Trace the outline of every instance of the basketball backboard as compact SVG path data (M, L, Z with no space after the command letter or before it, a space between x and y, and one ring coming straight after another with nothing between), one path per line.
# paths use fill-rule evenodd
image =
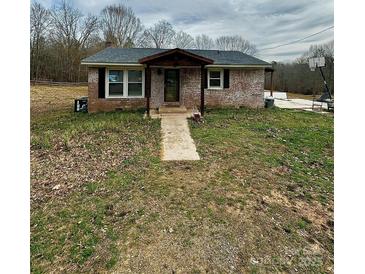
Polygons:
M309 66L311 70L312 71L316 71L314 70L318 67L324 67L325 65L325 58L323 57L316 57L314 58L310 58L309 61Z

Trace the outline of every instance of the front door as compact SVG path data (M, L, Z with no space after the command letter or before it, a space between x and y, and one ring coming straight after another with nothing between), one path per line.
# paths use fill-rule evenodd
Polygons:
M167 102L178 102L179 100L179 70L177 69L165 69L164 91L164 101Z

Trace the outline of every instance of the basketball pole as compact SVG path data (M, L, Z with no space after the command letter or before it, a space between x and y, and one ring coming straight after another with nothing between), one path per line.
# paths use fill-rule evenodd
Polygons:
M322 69L322 67L319 67L321 74L322 77L326 88L327 92L329 96L329 99L332 99L332 97L328 86L323 72Z

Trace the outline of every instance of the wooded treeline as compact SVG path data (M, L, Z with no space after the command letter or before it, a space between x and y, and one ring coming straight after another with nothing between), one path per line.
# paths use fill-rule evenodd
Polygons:
M326 67L322 68L324 74L332 94L334 91L334 42L333 41L323 44L310 46L309 50L294 62L290 63L273 63L274 71L273 86L274 90L312 95L313 94L322 94L324 87L323 79L318 68L316 71L311 71L308 64L308 59L314 57L325 57ZM265 89L270 89L270 76L267 74L265 85Z
M118 47L173 48L177 47L182 48L233 50L237 50L254 56L257 51L256 45L239 36L223 36L213 39L206 34L202 34L194 37L184 31L176 30L168 21L160 20L150 27L146 28L135 14L132 9L121 4L115 5L108 5L97 14L84 14L69 2L64 0L50 9L45 8L39 2L33 2L31 6L30 18L31 28L30 50L31 80L46 80L70 82L82 82L87 81L87 67L79 65L82 59L103 49L106 41L111 42ZM321 45L313 45L302 57L291 63L274 63L274 89L277 90L294 92L306 94L321 93L323 88L323 81L318 70L314 72L310 71L308 65L308 58L313 57L325 56L327 66L323 69L330 87L333 92L334 55L332 42ZM270 89L270 77L266 77L265 88Z
M238 50L253 55L257 50L255 45L239 36L222 36L214 39L204 34L194 37L183 31L176 30L169 22L162 20L155 23L152 27L145 28L132 9L121 4L107 6L96 15L90 14L86 15L65 0L49 9L45 8L38 2L32 2L30 15L31 29L30 49L31 79L38 80L68 81L72 82L87 81L87 71L85 67L80 65L80 60L104 48L106 40L118 47L173 48L177 47L182 48Z

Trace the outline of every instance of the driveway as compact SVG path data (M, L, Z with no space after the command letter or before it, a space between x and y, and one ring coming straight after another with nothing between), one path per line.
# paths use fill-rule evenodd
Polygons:
M302 109L308 111L313 111L312 106L312 102L311 100L301 99L281 99L275 98L275 99L274 103L276 107L290 109ZM323 110L327 109L327 103L320 103L316 103L316 109L320 110L319 109L319 105L322 104L322 106Z

